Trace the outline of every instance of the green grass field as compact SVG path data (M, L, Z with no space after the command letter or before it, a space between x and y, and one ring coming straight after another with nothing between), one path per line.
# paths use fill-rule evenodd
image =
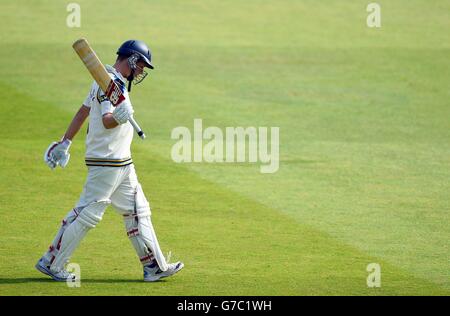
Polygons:
M0 134L0 295L449 295L450 180L450 1L401 0L379 0L382 10L382 28L367 28L367 0L341 1L284 0L272 1L132 1L77 1L81 6L81 28L66 27L68 1L19 1L1 1L0 12L1 127ZM150 136L145 142L136 137L132 149L138 175L152 206L154 223L164 252L172 251L172 259L185 261L185 269L177 276L153 284L142 283L142 268L126 235L121 217L108 207L102 223L88 234L71 261L81 265L82 287L73 289L37 273L33 266L51 242L61 220L77 201L87 174L83 159L86 125L76 138L71 150L72 158L67 168L50 171L41 158L49 143L60 138L87 94L92 80L70 45L80 37L87 37L104 63L114 63L116 47L129 38L139 38L150 44L156 68L142 84L133 88L132 97L137 119ZM204 126L280 126L280 170L273 174L260 174L258 164L175 164L171 158L171 130L179 125L193 129L193 118L202 118ZM371 263L381 264L381 288L368 288L366 266Z

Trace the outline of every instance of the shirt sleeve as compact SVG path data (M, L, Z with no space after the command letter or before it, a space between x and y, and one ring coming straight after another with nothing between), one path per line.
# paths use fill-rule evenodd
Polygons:
M96 96L101 108L101 113L102 115L113 112L114 108L109 100L104 93L100 88L99 89L98 87Z

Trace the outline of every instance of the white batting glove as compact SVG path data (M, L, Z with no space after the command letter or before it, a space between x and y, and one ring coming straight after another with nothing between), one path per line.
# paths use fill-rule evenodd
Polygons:
M72 143L68 138L63 141L59 142L53 142L47 149L44 155L44 160L49 167L53 169L59 165L63 168L68 164L70 158L69 149Z
M123 102L123 103L117 106L114 110L112 114L114 118L119 124L123 124L127 122L134 112L133 108L129 102Z

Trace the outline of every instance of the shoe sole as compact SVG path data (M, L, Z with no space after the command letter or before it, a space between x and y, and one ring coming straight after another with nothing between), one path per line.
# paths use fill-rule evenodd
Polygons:
M47 269L39 265L39 263L38 262L35 266L36 269L40 272L48 276L49 276L54 280L60 282L66 282L67 280L68 279L64 279L58 278L51 274L51 272Z
M144 282L154 282L160 280L160 279L168 277L173 275L180 271L182 268L183 270L184 265L185 264L181 263L180 264L176 270L171 274L169 275L162 275L162 272L160 276L155 276L148 278L144 278Z

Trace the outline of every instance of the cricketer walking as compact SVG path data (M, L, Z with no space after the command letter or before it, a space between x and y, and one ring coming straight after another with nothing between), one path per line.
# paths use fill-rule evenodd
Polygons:
M43 159L52 170L58 166L65 168L70 158L69 150L73 138L80 129L86 119L90 116L86 145L85 161L88 168L88 176L80 197L74 208L68 213L47 252L40 258L35 267L41 272L58 281L75 280L75 275L67 271L65 267L73 253L89 230L95 227L101 220L107 206L111 204L117 212L123 216L127 234L143 266L144 281L156 281L161 278L170 276L181 270L184 266L183 262L167 263L161 250L151 220L151 210L137 177L131 156L130 148L133 137L133 128L128 121L134 112L128 93L131 89L131 81L135 84L140 83L146 76L145 67L153 69L150 50L144 42L136 40L129 40L122 44L117 52L118 57L113 67L107 66L106 68L111 78L121 87L125 99L118 107L113 106L95 81L86 99L74 117L61 141L52 143L47 149ZM128 92L125 86L128 80Z

